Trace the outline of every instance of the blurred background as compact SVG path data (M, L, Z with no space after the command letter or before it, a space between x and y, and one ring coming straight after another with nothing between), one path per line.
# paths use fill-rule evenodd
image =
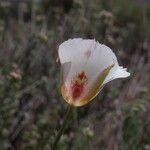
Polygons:
M75 111L69 127L65 132L60 141L58 149L61 150L150 150L150 64L149 60L150 56L150 0L46 0L0 0L0 150L49 150L56 134L62 123L68 105L63 99L60 93L59 86L60 63L56 61L58 56L57 52L59 44L68 39L77 37L88 38L94 38L112 48L118 57L120 65L126 66L131 74L130 78L117 80L113 81L106 86L95 100L83 107L79 108Z

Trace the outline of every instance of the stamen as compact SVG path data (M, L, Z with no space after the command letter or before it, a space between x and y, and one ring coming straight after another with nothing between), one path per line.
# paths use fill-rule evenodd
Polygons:
M78 78L81 80L83 80L85 77L86 79L86 77L84 72L80 72L82 73L78 74Z

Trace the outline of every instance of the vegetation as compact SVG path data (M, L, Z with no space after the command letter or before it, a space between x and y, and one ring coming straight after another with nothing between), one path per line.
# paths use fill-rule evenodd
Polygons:
M149 59L150 53L150 45L149 41L150 35L150 3L145 0L142 1L138 0L72 0L19 0L1 0L0 3L0 150L49 150L60 127L68 104L63 99L59 91L59 82L60 64L56 61L58 56L57 52L59 44L69 38L79 37L86 38L94 38L112 48L117 55L121 64L129 69L131 77L127 79L114 81L108 84L102 91L96 99L89 104L76 110L70 123L70 128L66 130L60 141L58 149L61 150L150 150L150 93L149 89L150 71Z

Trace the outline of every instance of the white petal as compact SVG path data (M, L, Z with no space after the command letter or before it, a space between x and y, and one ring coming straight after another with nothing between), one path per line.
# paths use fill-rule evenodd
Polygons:
M62 43L59 47L59 56L61 64L67 63L70 62L71 64L70 70L66 81L70 83L73 77L78 73L79 73L85 69L85 65L86 65L89 58L90 52L88 55L89 50L94 49L94 48L96 44L95 40L84 40L80 38L76 38L78 39L70 39Z
M62 70L61 69L62 72L60 73L63 73L63 79L65 82L68 76L68 74L70 70L71 66L71 62L66 62L62 64L61 68Z
M81 38L76 38L78 39L72 39L74 40L70 39L62 43L59 47L59 52L58 50L60 61L62 63L63 65L63 63L72 61L74 55L78 54L76 53L79 48L78 46L79 44L82 40Z
M98 42L97 41L96 46L93 52L92 51L92 55L88 61L86 67L85 65L85 69L88 75L89 79L90 83L89 81L89 86L91 86L95 80L103 70L110 66L114 64L114 67L111 69L114 69L118 67L118 64L117 59L115 55L111 49L103 44L101 44Z
M112 69L106 78L103 84L105 84L115 79L120 78L125 78L131 75L130 74L130 73L126 71L128 69L121 67L123 66L118 66L117 69Z

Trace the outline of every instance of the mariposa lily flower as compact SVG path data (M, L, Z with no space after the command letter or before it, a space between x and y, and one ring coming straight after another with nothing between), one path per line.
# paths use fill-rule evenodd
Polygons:
M112 80L119 78L125 78L127 77L131 74L125 70L127 69L120 66L119 65L116 56L110 48L103 44L101 44L93 39L88 39L77 38L73 39L70 39L62 43L59 47L59 58L62 66L61 77L61 92L64 99L70 104L76 106L82 106L86 104L92 100L100 91L104 85Z

